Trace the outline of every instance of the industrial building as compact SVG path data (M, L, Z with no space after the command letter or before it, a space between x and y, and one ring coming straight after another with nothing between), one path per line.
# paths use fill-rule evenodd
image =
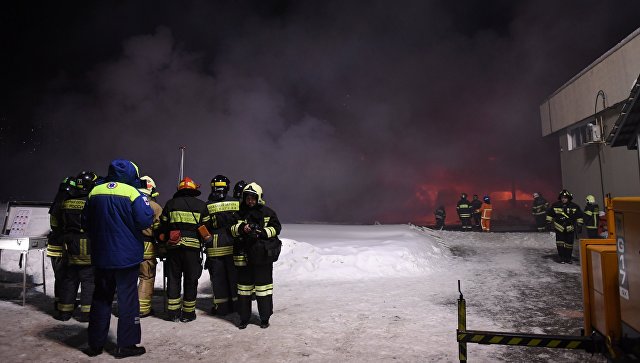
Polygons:
M614 197L633 196L640 196L640 155L638 149L638 128L640 124L640 101L636 103L640 90L640 28L639 28L563 85L546 99L540 107L542 135L546 137L557 137L561 166L563 187L574 193L574 201L583 206L586 195L592 194L602 207L604 195L609 194Z

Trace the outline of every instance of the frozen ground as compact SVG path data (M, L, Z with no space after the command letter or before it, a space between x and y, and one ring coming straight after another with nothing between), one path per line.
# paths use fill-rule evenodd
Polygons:
M210 285L207 271L200 279L197 320L188 324L163 321L162 272L158 273L154 309L160 314L142 320L143 343L149 353L130 361L314 362L458 362L456 337L457 317L457 280L462 280L462 291L467 303L467 329L482 330L579 335L583 323L579 264L561 265L555 262L555 244L551 235L534 233L485 233L439 232L407 225L342 226L320 225L284 225L282 234L284 247L274 271L274 313L268 330L253 324L243 331L235 327L235 317L226 320L210 316ZM42 286L29 290L25 308L18 299L20 289L5 287L0 290L0 361L5 362L53 362L112 361L113 343L101 357L89 358L79 350L86 346L86 324L75 321L61 322L51 318L53 281L50 265L46 260L47 295L43 295ZM603 358L580 351L468 344L469 362L606 362ZM3 251L0 280L20 281L16 252ZM40 257L32 251L28 269L29 281L42 282ZM114 316L110 334L115 335L116 320Z

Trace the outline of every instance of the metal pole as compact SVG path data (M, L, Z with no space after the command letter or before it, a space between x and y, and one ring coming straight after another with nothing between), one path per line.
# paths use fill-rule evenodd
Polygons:
M459 279L458 282L458 289L459 293L458 306L458 334L466 332L466 303L463 297L461 290L461 284ZM459 352L459 362L467 362L467 343L462 341L458 338Z
M40 249L42 260L42 267L43 285L43 291L46 298L46 284L45 265L45 254L44 249Z
M186 148L185 146L181 146L179 147L180 153L180 159L179 172L179 176L178 181L180 181L183 179L184 175L184 153Z
M25 306L26 300L26 269L28 261L28 251L24 252L22 252L23 257L24 255L24 260L25 262L23 266L23 298L22 305Z

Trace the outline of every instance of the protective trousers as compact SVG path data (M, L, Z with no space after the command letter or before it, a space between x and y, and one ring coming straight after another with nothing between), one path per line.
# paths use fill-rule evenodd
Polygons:
M197 293L198 280L202 272L202 267L200 257L200 251L194 248L181 247L167 250L168 274L168 285L167 289L168 307L169 316L178 316L181 309L183 316L195 316L195 308ZM184 289L183 301L180 300L182 288ZM184 277L184 287L181 286Z
M67 263L65 257L51 257L51 263L54 275L54 290L55 306L58 310L58 304L60 301L61 294L63 287L64 282L67 271Z
M62 312L73 312L75 309L76 298L79 286L81 287L80 302L82 313L89 313L91 308L92 300L94 292L94 270L92 266L88 265L69 265L64 280L58 305L58 310Z
M556 230L556 244L559 257L561 262L570 262L572 258L573 247L574 237L574 231L568 231L560 232Z
M155 282L157 262L155 258L150 259L146 259L140 264L139 271L139 281L138 290L140 310L140 315L150 314L151 310L151 305Z
M273 286L273 263L261 264L253 264L249 263L245 266L237 266L238 280L238 302L239 314L242 322L249 322L251 315L251 308L252 294L255 293L258 310L261 321L268 320L273 312L273 302L272 298Z
M460 217L461 222L463 231L470 231L472 230L471 217Z
M213 291L213 308L212 312L221 316L229 314L237 310L236 304L238 299L237 294L237 274L233 259L233 255L225 255L227 256L208 257L206 263L207 268L209 272Z
M137 285L139 266L135 266L122 269L107 269L95 268L95 288L89 321L88 334L89 347L99 348L104 347L108 336L114 295L117 290L118 319L117 334L117 347L126 347L141 343L141 331L139 315L139 305Z
M535 215L536 225L537 230L540 232L546 231L547 229L547 227L546 214L538 214L540 215Z

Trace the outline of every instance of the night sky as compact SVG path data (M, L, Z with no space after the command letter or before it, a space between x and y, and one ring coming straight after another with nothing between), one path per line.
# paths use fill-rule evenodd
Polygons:
M4 171L0 183L0 200L51 200L61 179L87 169L103 175L113 158L130 159L157 182L163 204L175 191L179 169L179 146L186 145L185 173L201 184L205 199L211 177L223 173L233 180L257 181L265 189L265 198L283 222L398 223L430 221L436 204L454 205L460 192L498 197L515 188L520 197L536 191L555 197L561 186L557 136L542 138L538 108L545 98L640 26L640 1L427 1L154 1L25 2L17 1L2 5L2 96L0 102L0 161Z

